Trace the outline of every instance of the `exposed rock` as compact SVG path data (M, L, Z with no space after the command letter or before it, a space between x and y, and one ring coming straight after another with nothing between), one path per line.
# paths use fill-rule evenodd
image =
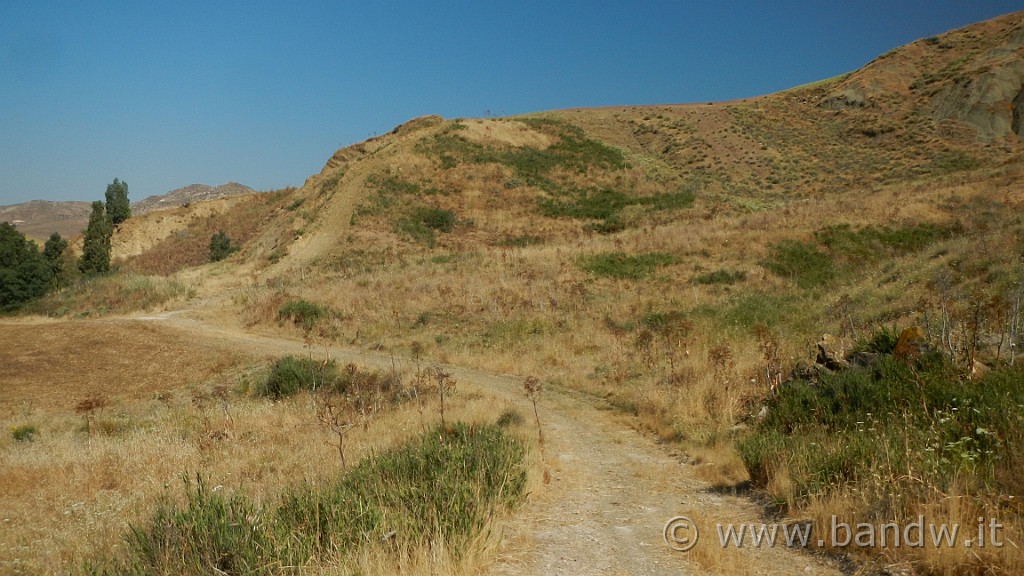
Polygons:
M826 109L837 110L864 108L868 106L868 101L864 92L858 88L848 87L838 93L830 95L820 102L819 106Z
M842 340L830 335L826 334L822 336L817 345L817 351L816 364L833 371L849 368L849 363L845 358Z
M897 358L904 360L913 360L919 358L930 350L930 346L922 329L916 326L905 328L900 334L892 354Z
M995 63L982 73L960 76L937 92L933 98L933 116L936 121L952 119L961 121L977 130L979 138L986 141L1011 135L1024 139L1024 128L1021 118L1024 113L1024 61L1016 61Z
M852 366L861 367L867 367L872 366L877 363L879 357L879 353L861 351L857 351L849 355L847 359Z
M820 374L820 368L816 365L810 365L803 361L799 361L790 373L790 380L812 381L816 380Z
M983 378L986 373L990 371L990 367L974 359L968 378L972 380L977 380Z

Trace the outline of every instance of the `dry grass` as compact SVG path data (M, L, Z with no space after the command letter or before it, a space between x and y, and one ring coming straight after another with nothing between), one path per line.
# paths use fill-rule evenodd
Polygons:
M240 213L223 218L259 231L233 263L193 274L200 284L236 288L223 306L201 312L211 319L269 333L329 341L439 361L540 378L593 394L633 417L637 426L684 445L708 484L734 488L748 479L732 444L769 394L768 366L786 373L799 362L810 360L822 332L853 339L881 326L934 325L936 309L1019 281L1024 192L1019 145L997 142L980 152L975 141L948 134L915 111L920 97L880 99L876 107L836 112L816 106L845 79L739 103L568 111L493 121L421 122L338 154L325 170L257 223ZM930 223L956 231L924 248L854 260L820 245L816 233L835 225L903 230ZM797 241L828 256L832 279L802 288L796 280L771 272L777 244ZM596 254L672 255L643 278L626 279L590 274L582 263ZM764 490L799 514L845 513L871 506L868 500L829 499L805 509L792 497L794 481L780 467ZM405 209L417 206L449 210L457 217L451 231L435 230L429 243L402 228ZM635 200L687 190L697 193L694 206L653 209L650 204L600 205L596 191L607 189ZM198 224L189 247L169 244L142 257L178 262L213 234L212 221ZM280 318L281 306L302 299L330 310L304 329ZM922 551L920 556L889 556L941 573L961 565L938 552ZM544 216L542 201L554 199L578 210ZM711 557L702 564L740 571L743 560ZM704 282L718 271L732 271L735 282ZM1012 572L1020 563L1016 556L996 561ZM974 511L949 512L965 519Z
M406 356L415 347L430 359L520 375L531 374L606 398L611 405L635 417L636 426L684 444L704 481L725 488L743 484L748 476L732 445L738 426L757 413L769 390L764 349L755 328L763 323L778 343L778 360L784 372L813 357L813 345L822 333L861 337L880 325L921 323L922 302L937 302L932 280L984 248L990 272L1012 273L1020 225L1011 216L1024 200L1016 166L880 185L848 195L810 193L801 198L749 206L730 196L702 195L693 208L662 215L639 216L613 236L587 232L586 222L538 217L531 203L540 192L528 187L505 188L503 183L515 173L501 165L460 165L440 172L406 150L386 158L392 171L408 182L430 182L450 192L430 199L474 221L450 234L439 234L436 248L405 241L384 218L358 218L336 253L324 254L316 266L248 285L235 299L243 324L253 329L298 335L299 329L277 321L277 310L287 301L305 299L335 312L312 328L316 337ZM805 290L765 268L772 246L786 240L814 243L816 232L833 225L902 229L924 224L945 226L959 222L957 234L918 251L860 264L824 288ZM582 257L617 252L629 254L665 253L678 258L640 281L591 276L580 264ZM664 167L635 165L623 172L620 184L641 194L652 194L651 174ZM791 482L780 472L767 489L772 498L793 504ZM702 284L694 280L716 269L743 272L742 281ZM567 186L614 179L614 175L560 174ZM683 318L685 326L675 332L657 324L659 318ZM914 558L915 562L938 567L945 560ZM534 238L517 246L506 245L509 238Z
M232 199L232 206L224 211L200 215L188 207L156 212L141 217L156 221L175 219L184 223L165 238L141 253L129 258L119 265L122 270L142 274L168 276L188 267L201 265L210 262L209 244L213 235L223 231L230 239L233 246L245 246L260 230L259 226L273 213L291 207L293 189L288 189L275 192L248 196Z
M0 509L4 510L0 535L0 571L14 573L68 573L87 561L109 557L120 549L126 523L138 523L149 515L161 495L181 496L183 475L200 474L224 493L242 492L257 502L273 502L280 492L303 481L316 485L335 479L342 469L328 431L317 420L308 393L278 403L251 397L244 390L265 372L266 362L161 327L153 322L81 322L4 324L2 349L19 351L4 358L5 393L0 409L0 425L5 430L28 423L38 429L34 441L15 441L8 432L0 440L4 468L0 472ZM365 421L345 438L349 460L402 443L438 420L432 403L425 412L410 402L389 413ZM487 556L491 540L483 536L457 560L446 550L416 550L397 567L394 558L370 556L347 560L366 573L468 573ZM494 422L494 401L466 388L453 396L446 407L449 420ZM84 398L104 398L106 405L90 413L91 424L74 407ZM311 567L311 573L334 573L338 565Z

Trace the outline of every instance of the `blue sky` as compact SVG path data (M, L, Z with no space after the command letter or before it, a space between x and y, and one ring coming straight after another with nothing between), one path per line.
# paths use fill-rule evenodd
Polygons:
M732 99L772 92L854 70L886 51L916 39L1024 8L1019 1L914 1L806 2L732 1L538 2L534 1L248 2L63 2L0 0L0 205L35 200L99 200L114 177L127 181L132 201L193 183L219 184L234 180L262 191L302 183L340 147L358 142L417 116L473 117L516 114L564 107L695 102Z

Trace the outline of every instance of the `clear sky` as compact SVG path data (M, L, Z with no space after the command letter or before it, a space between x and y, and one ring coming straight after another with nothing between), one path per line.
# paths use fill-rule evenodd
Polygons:
M431 113L450 118L516 114L564 107L695 102L732 99L768 93L848 72L901 44L1023 8L1021 0L757 1L429 1L237 2L206 0L199 2L0 0L0 205L32 200L99 200L114 177L127 181L132 201L196 182L215 185L234 180L262 191L297 184L319 170L336 149L384 132L411 118Z

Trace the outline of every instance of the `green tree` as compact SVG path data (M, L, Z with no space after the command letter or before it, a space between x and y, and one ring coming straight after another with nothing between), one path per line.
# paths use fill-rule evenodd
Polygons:
M60 236L58 232L53 232L47 241L44 246L43 254L50 272L52 287L59 287L63 285L66 279L65 262L65 252L68 246L68 242Z
M93 201L92 210L85 233L83 245L83 252L79 262L79 270L86 275L107 273L110 268L111 246L111 238L113 231L113 225L102 201Z
M44 295L49 287L50 273L45 258L39 251L35 243L26 239L24 235L9 223L0 223L0 311L9 311L15 309L25 302Z
M116 226L128 219L131 215L130 203L128 197L128 187L126 182L119 181L116 177L113 182L107 186L105 195L106 201L106 211L113 225Z
M220 231L213 235L210 242L209 249L210 253L209 257L211 262L216 262L225 259L232 253L238 250L238 246L232 246L230 239L224 231Z

